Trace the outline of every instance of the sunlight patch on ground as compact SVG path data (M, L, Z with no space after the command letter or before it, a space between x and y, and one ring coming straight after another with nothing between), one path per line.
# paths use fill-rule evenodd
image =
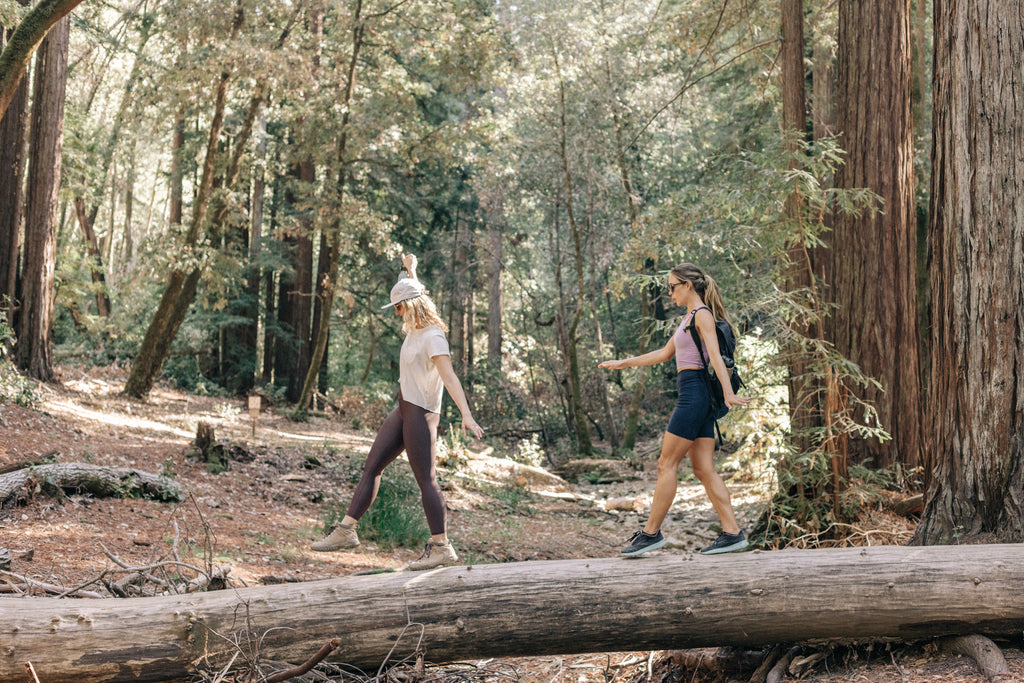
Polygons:
M133 417L127 417L123 415L115 415L92 410L70 401L55 400L48 405L50 410L64 415L70 418L92 420L107 425L112 425L163 432L186 438L192 438L192 433L150 420Z

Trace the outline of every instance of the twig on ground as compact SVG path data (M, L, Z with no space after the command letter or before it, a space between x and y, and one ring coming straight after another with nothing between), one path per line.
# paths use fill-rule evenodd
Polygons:
M82 586L76 589L66 590L62 587L42 582L20 575L5 571L0 571L0 578L10 577L26 588L35 588L54 595L59 598L64 597L68 595L75 594L79 597L94 599L101 599L105 596L94 592L81 590ZM9 582L9 585L15 585Z
M313 668L331 652L338 647L340 643L340 639L333 639L320 648L316 653L300 666L280 672L266 678L264 683L280 683L292 678L304 675Z

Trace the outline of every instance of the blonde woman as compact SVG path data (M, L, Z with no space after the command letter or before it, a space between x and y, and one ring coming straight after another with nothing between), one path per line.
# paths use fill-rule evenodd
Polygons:
M741 551L749 545L736 521L727 486L714 468L714 414L705 369L709 364L719 378L728 376L718 345L715 322L728 319L715 281L694 264L684 263L673 268L668 275L668 293L673 303L688 309L676 331L663 348L640 356L601 362L599 368L618 369L655 364L675 359L677 371L677 403L665 432L657 473L657 480L649 517L644 527L635 533L621 552L622 556L631 557L665 546L666 540L661 532L661 526L673 502L677 487L678 469L683 459L689 455L694 474L702 484L720 520L722 532L715 541L700 551L706 555ZM746 405L751 399L735 395L729 381L723 381L724 402L727 407ZM697 346L690 331L691 324L696 327L703 349Z
M391 291L389 304L403 320L403 330L406 335L400 354L400 390L397 405L385 419L376 436L366 460L363 473L343 520L332 528L324 539L312 544L314 551L331 551L359 546L355 525L377 496L383 470L404 450L419 487L431 537L422 555L407 566L407 570L421 570L456 562L457 555L447 536L446 505L436 477L436 441L444 388L462 412L462 427L481 439L484 432L473 418L461 384L453 369L446 336L447 328L423 285L416 277L417 257L406 253L402 258L406 275L402 275Z

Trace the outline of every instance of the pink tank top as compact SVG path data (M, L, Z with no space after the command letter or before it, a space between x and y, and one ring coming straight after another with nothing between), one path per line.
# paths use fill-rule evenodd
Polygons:
M673 337L675 351L677 371L686 368L701 368L705 365L702 360L702 353L694 343L693 337L687 327L696 311L706 307L702 306L694 309L685 315ZM707 358L706 353L703 358Z

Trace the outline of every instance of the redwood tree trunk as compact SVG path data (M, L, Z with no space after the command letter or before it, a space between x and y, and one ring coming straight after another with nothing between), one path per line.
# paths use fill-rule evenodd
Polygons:
M45 381L54 380L52 360L52 329L55 287L57 202L62 158L64 109L70 29L70 20L65 16L55 24L40 47L37 61L33 97L29 158L29 171L25 221L25 258L22 309L19 321L16 354L18 365L32 377Z
M911 106L910 0L840 0L838 58L838 128L848 156L836 176L837 188L869 188L883 199L880 213L837 214L832 241L833 293L838 308L829 322L831 339L842 354L859 364L863 371L880 382L882 389L864 388L862 397L877 408L879 423L893 438L884 444L877 440L851 441L851 456L855 462L870 458L873 467L885 467L897 462L911 467L921 464L922 407L916 301L916 227Z
M7 110L0 119L0 310L11 311L5 297L12 303L19 297L16 291L17 272L21 243L21 220L23 208L25 159L25 138L27 129L28 79L23 78L13 95ZM14 323L9 317L12 327Z
M782 47L780 57L781 88L783 96L783 129L788 138L788 149L791 154L799 152L798 142L806 136L806 108L804 55L803 0L781 0ZM787 357L789 406L792 440L797 451L801 453L809 451L813 444L812 431L821 424L821 417L817 397L820 382L809 376L808 356L798 343L792 342L784 349ZM788 263L785 285L788 292L811 292L811 297L799 295L802 303L813 310L814 266L811 256L813 247L809 244L802 225L802 199L794 182L794 189L787 198L785 206L786 218L794 237L787 253ZM804 338L817 334L820 328L813 321L797 320L793 324L795 334ZM794 156L789 165L791 170L798 166Z
M950 542L961 537L983 536L1024 542L1024 394L1020 389L1024 361L1024 151L1022 100L1024 96L1024 20L1016 7L992 0L964 3L936 0L934 9L935 73L933 96L934 143L929 236L932 308L928 450L934 460L927 504L914 541L921 544Z

